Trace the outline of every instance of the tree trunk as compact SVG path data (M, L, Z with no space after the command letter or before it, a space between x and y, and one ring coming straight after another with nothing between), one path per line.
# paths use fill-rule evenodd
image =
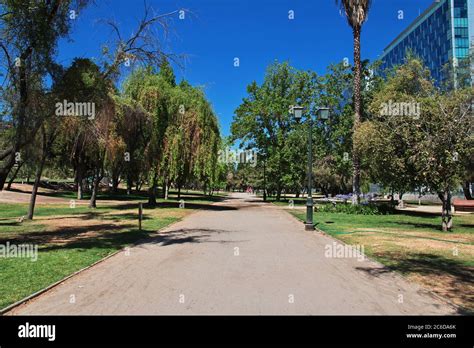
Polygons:
M402 192L400 193L399 194L399 207L403 209L405 207L404 204L402 197L403 197L404 193Z
M181 184L179 184L178 187L178 191L177 198L180 199L181 195Z
M17 167L13 175L9 181L7 186L6 190L11 190L11 187L13 183L16 178L21 167L23 166L24 162L20 162Z
M156 206L157 202L156 201L156 194L157 178L157 174L155 173L152 180L151 185L149 188L149 192L148 204L151 206Z
M442 228L443 232L447 232L451 230L452 228L452 222L451 201L451 194L450 190L446 190L443 192L438 194L438 195L442 202Z
M276 197L276 201L279 202L280 202L281 198L282 189L279 187L277 188Z
M167 200L168 200L169 196L169 186L168 179L165 180L164 191L164 199Z
M266 160L264 160L263 165L263 201L265 202L267 201L267 197L266 180Z
M354 52L354 113L353 136L354 137L361 121L361 75L360 40L360 36L361 32L360 27L353 28ZM352 204L360 204L360 161L359 154L355 150L354 145L353 146L353 195Z
M142 182L139 178L136 183L136 185L135 189L138 194L141 190L142 184Z
M79 166L76 173L77 189L77 198L78 200L82 200L83 198L83 177L82 168Z
M32 220L33 219L37 193L39 187L42 174L42 173L46 159L46 155L43 155L39 166L36 173L35 180L30 198L30 200L27 218L28 220Z
M114 176L112 179L112 191L113 193L117 193L118 191L118 187L120 183L119 176Z
M0 167L0 191L2 190L9 174L15 162L16 154L21 148L26 127L25 125L27 112L28 98L28 78L25 64L21 64L18 68L18 74L19 78L18 85L19 96L18 107L18 117L15 128L16 132L13 142L12 150L6 158L9 159L2 158L3 163ZM22 62L26 62L32 51L25 52L21 54L20 58ZM33 131L29 138L33 140L37 131Z
M127 195L130 195L131 194L132 186L132 182L131 177L128 173L127 175Z
M466 199L469 200L473 200L474 198L472 196L470 188L471 184L469 181L465 181L463 187L463 191Z
M10 167L7 165L3 166L5 167L0 168L0 191L2 191L4 187L4 185L7 179L8 175L10 171Z
M100 174L97 174L97 176L95 176L92 189L91 198L89 204L89 208L96 208L97 193L98 193L100 183L101 179L102 179Z

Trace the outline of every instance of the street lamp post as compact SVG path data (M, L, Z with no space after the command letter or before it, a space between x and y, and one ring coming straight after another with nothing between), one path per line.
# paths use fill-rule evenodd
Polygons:
M313 121L310 113L307 118L308 118L309 127L308 140L308 166L307 181L308 179L307 189L308 191L306 205L306 213L305 230L314 230L313 214L313 210L314 204L312 194L312 169L313 165L312 154L312 129ZM329 116L329 108L323 107L318 108L316 113L319 118L323 120L327 119ZM293 109L294 116L296 120L301 120L304 108L300 106L294 106Z
M264 158L263 161L263 201L266 202L267 200L266 182L266 153L265 151L263 158Z

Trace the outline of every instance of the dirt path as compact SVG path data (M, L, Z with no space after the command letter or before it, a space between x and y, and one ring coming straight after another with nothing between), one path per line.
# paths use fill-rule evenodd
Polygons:
M155 239L122 252L55 288L29 303L14 310L12 314L442 314L455 313L455 309L424 292L415 284L410 283L394 273L385 271L375 262L353 258L325 258L325 247L335 241L321 234L306 232L302 224L278 207L253 201L248 194L234 194L231 198L220 204L221 209L206 210L189 216L160 233Z

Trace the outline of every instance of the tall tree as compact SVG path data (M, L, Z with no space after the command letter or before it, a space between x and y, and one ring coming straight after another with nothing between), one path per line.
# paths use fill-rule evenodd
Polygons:
M57 43L59 39L66 36L69 32L72 20L71 11L78 12L87 4L87 0L16 1L3 0L0 3L0 53L2 60L6 63L5 70L5 80L3 85L7 87L0 90L0 99L6 115L6 121L13 125L7 147L0 150L0 190L2 190L8 174L15 163L15 159L23 148L33 140L43 121L40 115L45 115L38 108L38 101L44 90L42 82L46 76L52 74Z
M284 149L292 143L288 141L288 135L294 128L297 122L291 112L291 106L300 105L305 108L307 115L314 114L317 79L316 73L305 71L300 71L290 66L287 62L283 63L276 62L267 68L263 83L259 86L256 82L252 82L247 88L248 96L243 99L243 103L236 109L234 118L231 127L233 139L239 139L242 145L247 149L255 148L260 153L265 153L266 169L268 173L269 184L276 192L276 199L280 200L285 184L283 180L284 176L289 173L290 167L288 160L296 160L290 156L291 150L285 153ZM304 162L305 151L300 151L301 158L299 162ZM287 180L291 176L286 176Z
M353 32L354 56L354 116L353 133L355 133L358 128L361 121L362 114L361 77L362 79L361 54L361 33L363 24L367 20L369 11L371 4L371 0L336 0L336 2L345 13L347 21ZM359 154L353 148L353 204L360 204L360 182L361 174Z
M368 105L368 110L370 114L370 119L364 121L356 132L354 139L354 145L361 157L362 166L369 174L371 180L382 185L391 192L399 193L401 198L404 192L414 191L420 185L417 175L416 164L413 160L414 150L419 139L413 136L420 118L422 110L421 106L425 101L433 98L435 94L435 89L431 81L430 73L418 58L408 54L406 64L388 72L387 80L379 90L374 93L372 99Z
M97 159L97 149L94 144L99 140L93 136L94 123L97 122L97 118L84 116L67 116L63 118L61 134L59 140L65 151L62 151L62 160L65 165L73 168L77 187L78 199L83 199L83 183L93 169L93 166ZM78 58L74 60L58 82L55 88L58 102L62 104L65 99L67 102L82 103L86 102L94 104L95 111L99 114L104 105L111 87L111 81L104 79L99 67L89 59Z
M363 122L355 135L355 146L362 155L364 165L370 173L373 180L389 188L403 192L423 188L426 192L437 193L442 203L442 230L447 231L452 228L451 203L451 191L458 187L461 180L466 174L466 164L474 152L472 132L473 125L472 104L474 96L472 87L443 93L434 87L429 71L418 58L408 55L406 63L390 73L387 82L374 96L369 108L372 114L372 118Z
M461 181L465 174L465 167L474 152L474 138L472 132L474 125L472 106L474 99L473 88L455 90L443 95L437 94L426 107L427 111L422 113L421 122L416 133L420 134L420 141L416 142L415 149L414 161L418 167L419 178L431 191L437 193L442 203L442 231L450 231L453 225L451 207L451 194L453 189L458 188Z

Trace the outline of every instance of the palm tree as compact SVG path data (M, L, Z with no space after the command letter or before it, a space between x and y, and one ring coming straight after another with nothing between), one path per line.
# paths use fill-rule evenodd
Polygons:
M348 23L353 32L354 52L354 118L353 135L361 122L361 76L360 39L362 26L367 19L369 10L371 5L371 0L336 0L336 4L345 12ZM359 155L353 150L353 204L360 204L360 160Z

